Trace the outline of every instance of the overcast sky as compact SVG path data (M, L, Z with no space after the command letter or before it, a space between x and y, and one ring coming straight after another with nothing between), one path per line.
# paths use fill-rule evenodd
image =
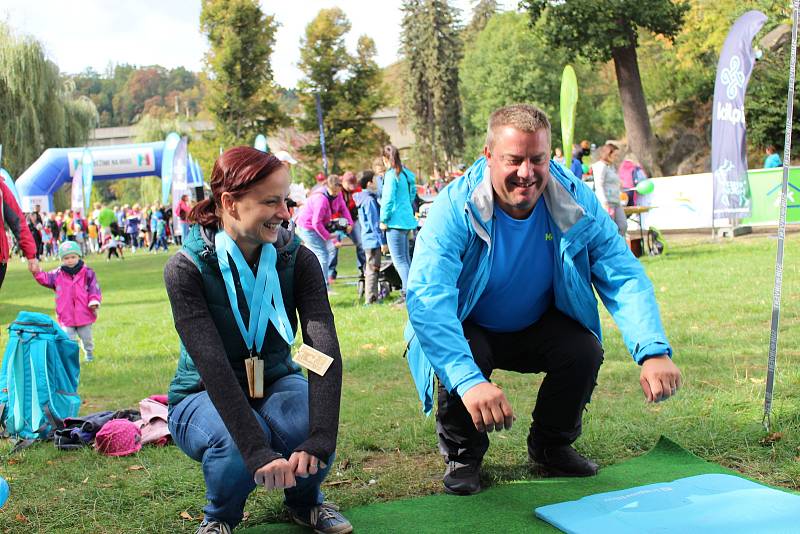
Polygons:
M29 34L44 43L49 57L55 61L64 73L79 73L89 66L102 73L110 63L127 63L137 65L159 64L168 68L182 66L194 71L200 71L207 43L199 31L200 0L139 0L133 1L111 0L1 0L0 17L19 32ZM397 60L401 0L298 0L278 3L261 0L262 9L269 14L275 14L280 25L272 61L276 80L281 86L294 87L301 74L296 65L299 59L299 44L306 26L321 9L337 6L344 10L353 25L346 43L352 52L359 35L366 34L376 40L378 65L384 67ZM456 0L451 3L462 10L462 20L468 20L475 0ZM517 0L502 0L498 3L506 10L515 9ZM291 6L291 10L275 11L279 6Z

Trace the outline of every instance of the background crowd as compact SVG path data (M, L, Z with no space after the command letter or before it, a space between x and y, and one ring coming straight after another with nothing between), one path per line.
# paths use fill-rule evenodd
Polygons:
M83 255L96 254L106 254L109 261L113 255L123 260L126 249L133 253L144 250L155 253L161 250L168 251L170 244L180 245L188 224L186 217L191 207L189 196L185 194L175 209L156 203L143 207L138 204L107 206L97 202L87 217L80 211L71 210L48 212L41 210L40 206L35 206L32 212L24 214L26 224L34 240L37 260L57 259L59 247L63 242L72 241L77 244ZM13 243L12 252L22 255L19 242L7 228L9 242Z

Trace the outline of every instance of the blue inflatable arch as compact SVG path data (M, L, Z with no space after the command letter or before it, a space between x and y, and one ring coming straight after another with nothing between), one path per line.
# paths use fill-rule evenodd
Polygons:
M179 137L171 133L165 141L137 144L98 146L89 147L93 160L93 181L152 176L157 176L163 179L171 179L173 158ZM84 147L73 148L49 148L15 181L24 211L31 211L36 204L46 211L53 211L53 194L64 184L71 183L73 175L83 155ZM193 165L187 156L186 167L187 186L192 187L203 184L198 165ZM167 169L161 164L167 161Z

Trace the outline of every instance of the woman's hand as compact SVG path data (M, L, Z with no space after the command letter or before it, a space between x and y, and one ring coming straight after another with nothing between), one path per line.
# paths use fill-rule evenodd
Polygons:
M304 451L298 451L293 453L292 454L288 462L292 468L293 473L296 477L305 478L311 475L315 475L318 471L318 469L323 469L328 466L316 457Z
M256 471L254 475L255 484L264 486L268 490L293 488L296 484L294 470L290 462L283 458L278 458L263 466Z

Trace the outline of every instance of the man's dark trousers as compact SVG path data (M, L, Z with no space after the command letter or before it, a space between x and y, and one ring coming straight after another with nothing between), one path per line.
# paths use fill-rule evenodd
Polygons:
M591 396L603 358L603 349L594 334L552 306L537 322L521 331L508 333L491 332L467 320L462 326L476 363L487 380L495 368L523 373L546 373L532 415L531 431L528 440L529 451L534 447L554 447L572 444L581 433L582 413ZM488 449L489 441L488 435L477 430L459 395L454 391L449 394L440 383L438 390L437 428L440 449L446 460L467 463L480 462Z

